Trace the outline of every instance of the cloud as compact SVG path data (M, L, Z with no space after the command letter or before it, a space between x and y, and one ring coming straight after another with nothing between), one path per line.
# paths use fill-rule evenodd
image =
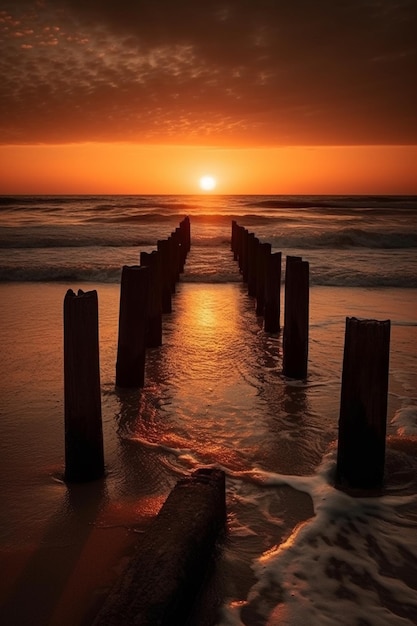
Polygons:
M0 1L1 52L0 57L0 142L59 142L92 140L254 145L265 144L417 143L417 98L414 86L417 67L417 6L414 0L293 0L232 0L228 1L156 0L70 0L44 1L16 0L12 3Z

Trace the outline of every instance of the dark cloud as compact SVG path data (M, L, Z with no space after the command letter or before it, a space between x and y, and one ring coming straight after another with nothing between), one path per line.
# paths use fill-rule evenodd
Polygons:
M414 78L417 74L417 3L412 0L241 0L197 2L193 0L72 0L42 1L16 0L12 3L0 1L0 31L2 35L0 117L0 141L126 140L131 141L230 144L316 144L417 143L417 97Z

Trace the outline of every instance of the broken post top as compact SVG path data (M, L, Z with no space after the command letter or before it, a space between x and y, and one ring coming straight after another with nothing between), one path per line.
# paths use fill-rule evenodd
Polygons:
M93 290L85 292L83 290L79 289L77 293L77 295L72 289L68 289L66 293L65 298L78 298L82 297L84 298L93 297L97 297L97 291Z
M390 326L391 321L389 319L385 320L379 320L363 318L355 317L346 317L346 323L348 324L364 326Z

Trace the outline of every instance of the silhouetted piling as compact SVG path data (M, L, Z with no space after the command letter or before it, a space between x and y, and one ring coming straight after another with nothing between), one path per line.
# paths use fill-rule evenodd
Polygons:
M253 233L249 233L248 238L248 295L252 297L256 297L257 270L259 241L259 240Z
M157 240L157 248L161 256L161 280L162 284L161 289L161 297L162 313L172 313L172 307L171 284L170 254L169 249L170 245L168 240Z
M177 247L177 265L178 269L177 274L177 282L180 278L180 274L183 273L186 255L185 244L181 227L177 227L175 230L174 235Z
M123 266L120 290L120 303L118 344L116 370L116 387L144 387L145 369L146 345L145 337L148 314L149 276L149 268L144 266Z
M68 290L64 300L64 393L65 415L65 480L71 482L80 482L92 480L102 477L104 473L104 463L100 384L98 318L98 300L96 291L84 292L79 290L77 296L72 290Z
M173 295L176 291L176 283L178 282L180 273L179 266L179 244L177 234L174 232L172 232L168 239L169 261L170 283L171 288L171 292Z
M264 319L264 328L265 332L276 333L280 331L281 285L281 270L282 252L278 252L267 255L266 259L265 276L265 296Z
M373 489L382 487L384 474L389 362L390 321L362 320L355 318L346 318L346 324L340 408L336 484L341 488L364 489Z
M257 267L256 290L256 316L263 316L265 311L265 299L266 277L266 270L269 256L271 255L271 243L260 243L258 247Z
M162 287L161 264L161 254L157 251L152 251L151 253L143 252L140 253L140 265L149 267L149 286L148 309L148 316L146 332L146 347L157 347L162 345Z
M241 269L243 282L248 283L248 270L249 262L248 258L249 246L249 236L250 234L246 228L243 228L242 233L242 255Z
M225 476L221 470L208 468L195 471L190 477L180 480L168 497L157 516L143 534L139 535L136 551L121 579L115 586L94 622L94 626L119 626L123 624L136 624L142 626L169 626L188 623L187 618L216 553L216 542L225 525Z
M298 379L304 379L307 375L308 349L309 319L309 264L298 257L287 256L286 266L285 287L284 318L283 351L283 374L288 377Z
M184 265L189 251L191 246L191 239L190 220L188 216L187 216L179 223L181 246L181 265L184 270Z
M237 225L236 230L236 234L237 238L236 247L237 253L236 253L239 269L242 274L243 266L243 260L244 236L245 230L243 226Z
M237 223L236 220L232 220L231 233L231 249L234 255L234 260L237 261L238 259L238 230L239 228Z

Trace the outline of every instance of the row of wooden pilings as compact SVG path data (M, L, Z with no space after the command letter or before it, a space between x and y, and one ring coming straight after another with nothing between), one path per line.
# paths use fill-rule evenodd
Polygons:
M209 467L199 469L177 482L152 523L138 536L134 552L125 570L116 582L93 621L94 626L116 626L133 623L148 626L186 623L196 598L215 557L217 541L226 527L225 472ZM98 299L96 291L74 293L69 289L64 300L64 376L65 398L65 478L66 482L84 482L100 478L104 475L104 453L101 412L98 324ZM162 313L171 313L171 298L190 249L190 222L187 216L168 239L157 241L157 251L140 254L140 266L123 266L120 287L120 302L116 374L116 386L123 388L142 387L144 383L146 348L159 346L162 342Z
M281 298L281 274L282 252L272 252L271 243L262 243L255 235L233 220L232 224L231 247L244 281L247 285L248 295L256 299L256 315L264 317L264 331L270 333L280 332ZM309 323L309 263L298 256L286 256L284 302L283 359L283 374L289 378L302 379L307 377Z
M104 464L99 357L98 298L96 291L86 292L79 290L77 295L69 289L64 300L64 393L65 415L65 480L69 482L82 482L102 477L104 473ZM149 253L140 252L140 265L124 266L121 273L119 319L115 387L124 388L144 387L146 348L161 346L162 342L162 314L172 312L172 295L175 291L175 286L182 272L191 243L189 218L185 217L168 238L157 242L157 249Z
M215 549L217 538L226 524L225 472L211 467L200 469L178 483L147 530L139 536L137 548L124 574L118 581L94 620L94 626L117 626L121 623L135 623L149 626L187 622L190 606L207 574L208 566ZM384 469L390 323L347 318L343 367L336 483L341 487L374 489L382 484ZM64 301L64 368L65 378L66 480L83 481L101 477L104 471L98 350L98 309L96 291L76 294L69 290ZM123 267L121 285L118 346L116 369L116 385L122 387L139 387L143 385L146 346L159 346L162 340L160 314L171 312L171 297L190 246L190 228L186 218L184 227L167 242L158 242L158 250L141 256L141 266ZM265 331L277 333L280 329L281 252L272 254L270 244L256 244L254 236L245 232L236 223L232 227L232 248L244 278L248 283L248 292L257 299L256 312L264 316ZM308 335L309 265L298 257L287 257L285 294L284 333L295 338L284 347L287 353L286 376L304 379L307 375ZM292 366L291 353L298 341L301 347L296 365ZM160 286L151 294L156 283Z
M346 317L339 422L337 462L335 482L338 487L351 490L378 489L382 487L384 476L389 364L390 320L383 321ZM262 242L245 228L232 221L231 247L244 281L248 286L248 295L256 298L256 314L264 317L264 331L276 334L280 329L281 252L272 252L271 244ZM306 379L307 373L309 324L309 263L296 256L286 256L284 295L284 325L282 342L283 360L282 372L287 378Z

